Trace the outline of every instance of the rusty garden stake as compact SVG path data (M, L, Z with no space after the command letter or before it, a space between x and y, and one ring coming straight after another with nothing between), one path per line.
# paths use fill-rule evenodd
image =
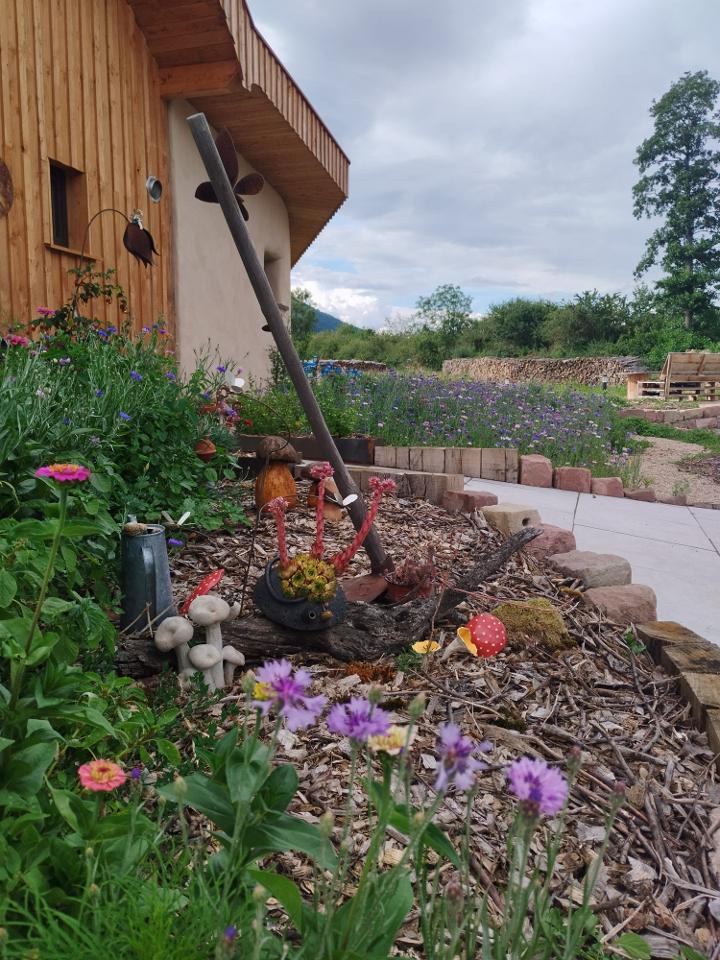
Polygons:
M335 469L335 478L343 497L358 492L336 447L306 376L263 268L252 244L234 192L223 165L205 115L200 113L188 117L188 122L198 150L236 246L244 265L263 314L323 454ZM371 563L372 571L378 573L393 567L392 562L384 550L377 531L373 528L363 544ZM359 531L365 517L365 506L360 496L347 508L354 526Z

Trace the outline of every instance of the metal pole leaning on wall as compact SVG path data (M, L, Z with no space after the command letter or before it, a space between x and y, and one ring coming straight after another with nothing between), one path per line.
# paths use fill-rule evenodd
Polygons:
M335 478L343 497L358 492L336 447L306 376L301 362L284 322L265 272L252 244L234 193L223 166L205 115L199 113L189 117L188 122L200 155L268 326L316 438L324 454L335 470ZM392 562L383 548L377 531L373 528L363 544L370 560L373 572L380 572L392 567ZM360 529L366 514L363 500L359 498L347 508L356 531Z

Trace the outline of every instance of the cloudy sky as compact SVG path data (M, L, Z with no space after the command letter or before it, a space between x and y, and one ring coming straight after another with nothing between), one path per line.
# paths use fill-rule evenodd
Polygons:
M378 327L390 316L410 313L416 299L443 283L456 283L472 295L476 312L511 296L567 297L584 289L629 291L650 225L632 218L633 156L638 145L651 131L649 107L686 70L706 69L720 80L720 4L715 0L442 0L250 0L256 24L351 159L350 198L297 265L292 283L310 288L318 305L351 323Z

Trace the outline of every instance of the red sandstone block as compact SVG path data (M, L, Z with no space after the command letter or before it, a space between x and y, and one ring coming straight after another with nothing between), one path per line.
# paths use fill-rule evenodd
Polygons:
M520 456L520 484L546 488L552 487L553 479L553 470L551 461L547 458L538 454Z
M490 492L484 491L464 491L465 512L479 511L484 507L498 505L498 497Z
M708 417L720 417L720 405L715 404L706 406L700 408L700 414L703 418Z
M658 502L666 504L687 506L687 496L684 494L681 495L675 495L664 497L658 498Z
M464 491L447 491L443 494L442 505L445 510L451 513L456 513L463 512L464 502Z
M537 559L543 560L550 556L560 553L564 553L576 550L576 540L574 534L570 531L550 524L542 523L542 534L524 546L525 551Z
M443 495L442 505L448 512L455 513L461 512L466 513L471 513L475 511L480 511L483 507L496 505L499 499L494 494L484 491L446 491Z
M623 484L621 479L616 477L610 477L606 478L592 478L591 489L592 494L597 495L622 498L624 494Z
M656 497L655 492L650 488L642 488L644 489L628 490L624 490L624 497L630 499L648 502L656 502Z
M578 467L565 466L557 468L554 472L553 484L555 488L582 493L590 493L592 477L589 469Z
M693 427L697 429L714 429L718 423L718 417L703 417L703 418L694 420L688 422L688 427L692 428Z
M654 620L657 616L657 605L656 596L653 590L646 586L633 584L604 587L598 587L589 589L584 592L582 598L583 603L600 611L607 619L624 626L633 623L643 623L647 620Z

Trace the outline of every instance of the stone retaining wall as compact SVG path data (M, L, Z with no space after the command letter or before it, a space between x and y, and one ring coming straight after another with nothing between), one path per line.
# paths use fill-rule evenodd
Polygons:
M658 409L627 406L621 409L618 414L624 418L631 418L636 417L652 422L667 424L680 429L714 429L720 426L720 404L708 404L703 406L673 409Z
M443 364L442 373L453 378L483 381L496 381L527 382L532 381L566 383L574 382L592 386L600 384L605 375L611 385L625 384L629 374L643 372L643 363L636 357L586 357L558 359L554 358L512 358L478 357L446 360Z

